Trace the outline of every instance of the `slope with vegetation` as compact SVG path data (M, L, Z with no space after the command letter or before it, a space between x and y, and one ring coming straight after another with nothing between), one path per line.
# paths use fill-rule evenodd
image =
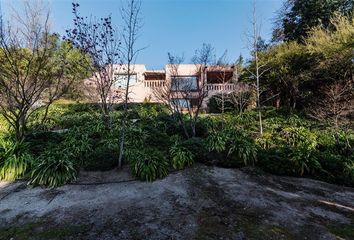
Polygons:
M30 52L24 51L25 46L13 44L23 42L14 36L10 42L0 34L0 44L9 54L0 57L0 115L0 180L27 179L30 184L54 187L75 181L80 170L108 170L116 167L122 161L128 165L132 175L141 180L150 181L167 176L172 170L185 168L197 162L228 167L255 166L275 174L310 177L348 186L354 186L354 133L353 129L354 103L354 20L351 14L352 5L350 1L334 1L342 5L338 6L331 1L312 1L315 5L322 3L321 9L328 13L321 23L314 20L309 13L315 8L313 4L303 4L302 0L288 1L289 7L281 17L282 23L276 32L284 37L279 42L268 44L256 38L252 54L256 57L243 67L240 60L236 68L241 71L240 81L257 87L256 109L252 109L255 95L252 91L221 98L233 100L218 109L218 101L211 99L211 104L220 114L201 114L200 108L192 109L186 115L181 111L172 111L168 106L146 103L139 105L107 105L108 112L100 110L99 105L83 103L70 103L62 104L53 102L66 95L72 86L89 72L83 71L84 67L73 64L82 53L82 47L72 48L72 42L62 42L48 31L34 36L45 41ZM210 45L202 45L205 50L200 52L207 58L198 60L206 67L212 54ZM104 100L112 87L111 75L108 74L108 85L103 85ZM9 64L22 56L22 62L9 68ZM99 69L106 70L106 63L95 63ZM250 74L259 70L259 66L263 66L262 74ZM205 94L202 88L199 92L202 101ZM82 59L90 61L86 53ZM289 32L289 26L297 29Z
M129 164L132 175L142 180L150 181L164 177L173 169L181 169L197 161L208 164L214 164L226 167L257 166L265 170L276 174L298 176L305 176L354 187L354 153L351 146L354 146L354 131L340 131L321 125L298 114L292 114L273 108L264 109L264 134L259 136L257 126L257 112L249 111L242 114L228 113L217 115L204 115L198 120L196 137L186 138L183 130L168 113L162 105L142 104L131 108L129 112L129 123L126 146L125 163ZM32 184L46 185L51 187L61 185L75 180L80 169L93 170L108 170L117 166L119 130L115 129L107 129L103 123L97 106L88 104L64 104L54 106L49 110L50 121L46 127L49 131L40 132L36 131L29 133L25 141L16 143L10 134L4 134L1 140L1 179L7 180L25 177ZM114 122L118 122L122 112L118 109L114 111Z

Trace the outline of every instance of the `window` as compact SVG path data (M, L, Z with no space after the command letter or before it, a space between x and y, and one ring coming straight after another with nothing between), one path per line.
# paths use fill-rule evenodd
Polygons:
M172 87L171 85L172 90L189 91L197 90L197 76L186 76L182 77L178 76L179 77L176 76L172 77Z
M207 83L210 84L217 84L228 83L232 82L233 74L233 72L231 71L211 71L207 73Z
M190 106L190 102L186 99L172 99L171 101L171 105L172 104L179 107L180 108L189 108Z
M115 72L114 77L114 87L123 87L127 85L128 78L128 74L116 74ZM129 86L135 85L137 82L137 74L131 74L130 77Z

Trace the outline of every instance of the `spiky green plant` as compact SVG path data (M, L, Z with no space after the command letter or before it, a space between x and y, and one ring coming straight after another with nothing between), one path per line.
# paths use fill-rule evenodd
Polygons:
M170 152L171 160L172 160L171 164L174 169L183 169L185 166L189 166L193 164L194 162L194 156L188 149L183 146L182 145L182 141L181 143L180 139L175 139L175 140L169 152Z
M11 139L2 139L0 142L0 180L14 180L22 178L27 174L33 161L33 158L31 154L30 155L27 148L27 144L20 142L11 141Z
M146 181L153 181L159 178L162 178L168 175L168 162L164 156L161 152L154 149L135 149L129 150L129 148L126 154L126 157L129 162L131 172L133 176L141 180Z
M45 152L38 158L36 163L31 174L31 178L28 184L35 185L43 185L49 187L56 187L70 182L76 180L77 175L77 171L75 168L72 155L60 149L50 150Z

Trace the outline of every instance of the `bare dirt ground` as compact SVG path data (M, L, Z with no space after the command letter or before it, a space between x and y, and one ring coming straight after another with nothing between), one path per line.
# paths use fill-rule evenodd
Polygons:
M54 189L34 188L28 187L25 182L0 183L0 239L156 239L330 239L354 239L354 189L329 184L309 179L273 176L254 169L227 169L197 165L191 168L171 174L164 179L149 183L132 180L126 170L118 173L114 171L97 173L82 173L77 183Z

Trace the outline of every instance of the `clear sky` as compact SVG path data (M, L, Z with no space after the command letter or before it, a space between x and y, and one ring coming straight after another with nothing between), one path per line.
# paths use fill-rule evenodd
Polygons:
M203 43L209 43L215 47L217 56L222 54L226 49L228 52L228 60L233 61L241 54L246 57L250 54L247 47L246 32L251 29L250 22L252 14L253 4L253 0L142 0L142 13L144 25L138 43L139 47L147 47L140 54L136 63L145 63L149 69L160 69L166 64L168 52L180 55L184 54L186 62L188 62L196 49L201 47ZM77 0L80 5L80 10L83 16L90 15L101 17L112 14L113 23L118 26L122 23L119 14L119 9L124 0ZM71 0L43 0L49 3L52 15L53 30L63 35L66 29L72 27L72 11ZM257 14L262 23L262 37L268 40L270 39L275 15L276 11L281 7L283 0L257 0ZM9 4L17 8L22 5L22 0L0 0L3 14L9 15L10 11Z

